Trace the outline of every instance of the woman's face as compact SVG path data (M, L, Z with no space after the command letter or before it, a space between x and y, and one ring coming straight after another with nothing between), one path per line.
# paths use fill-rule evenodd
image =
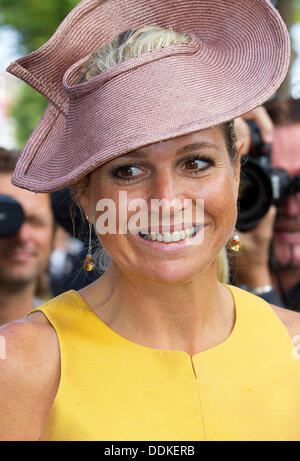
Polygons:
M120 269L160 283L177 283L190 280L215 263L216 257L232 233L236 219L236 205L239 181L239 161L232 162L227 151L223 132L220 126L147 146L112 160L92 172L87 190L82 202L85 212L93 223L103 246ZM104 235L104 226L109 227L109 232ZM158 202L164 198L161 208ZM132 230L127 232L126 227Z

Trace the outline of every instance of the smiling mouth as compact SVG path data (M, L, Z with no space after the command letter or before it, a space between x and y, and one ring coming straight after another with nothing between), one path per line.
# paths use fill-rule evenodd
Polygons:
M167 243L182 241L188 238L192 238L197 234L200 229L200 226L194 226L184 230L171 232L165 232L161 233L155 232L147 233L139 232L140 237L144 239L144 240L153 241L157 241Z

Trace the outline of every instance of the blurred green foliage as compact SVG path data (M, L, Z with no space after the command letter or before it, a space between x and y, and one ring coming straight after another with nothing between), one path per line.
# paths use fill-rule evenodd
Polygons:
M0 5L0 25L9 25L18 31L20 36L20 45L24 47L28 53L38 48L48 40L62 21L79 0L1 0ZM10 108L11 115L15 119L17 132L16 131L17 140L20 150L23 146L40 119L47 104L47 100L25 83L21 88L20 93L15 106Z
M293 3L293 23L295 23L300 22L300 0L294 0Z

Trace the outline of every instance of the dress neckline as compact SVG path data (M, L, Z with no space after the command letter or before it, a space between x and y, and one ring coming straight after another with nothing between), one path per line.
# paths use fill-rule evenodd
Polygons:
M240 328L240 312L238 308L237 297L238 294L234 286L226 284L222 284L228 288L233 298L235 313L235 321L232 330L226 339L212 347L191 355L185 351L179 350L171 350L154 348L137 343L121 335L108 326L94 311L77 291L71 289L71 291L75 296L81 308L85 310L92 319L97 320L97 324L105 333L116 341L122 343L128 347L140 349L142 351L150 353L176 355L181 355L188 356L192 360L198 357L216 352L230 345L238 335Z

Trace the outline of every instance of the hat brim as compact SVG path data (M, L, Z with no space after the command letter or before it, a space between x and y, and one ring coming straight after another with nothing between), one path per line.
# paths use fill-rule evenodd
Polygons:
M21 155L13 176L13 184L37 192L49 192L60 189L75 182L90 171L111 158L100 149L84 156L78 145L78 157L71 159L66 149L65 132L67 115L69 111L69 98L63 87L63 76L71 66L118 33L146 25L157 25L163 27L172 27L175 31L195 34L208 50L204 55L205 61L199 61L199 85L203 84L203 104L208 81L217 98L209 111L206 103L201 111L194 111L194 119L182 124L177 122L176 126L156 127L145 136L129 140L115 156L124 154L138 147L220 124L245 113L266 101L281 84L288 70L290 50L289 36L285 25L276 9L266 0L233 0L229 2L225 0L183 0L179 1L171 0L121 0L84 0L71 12L49 41L38 50L12 64L7 70L20 78L49 98L49 104L41 120L29 139ZM177 111L183 110L184 96L178 104ZM179 94L174 94L174 98L178 100ZM208 71L209 79L204 78Z

